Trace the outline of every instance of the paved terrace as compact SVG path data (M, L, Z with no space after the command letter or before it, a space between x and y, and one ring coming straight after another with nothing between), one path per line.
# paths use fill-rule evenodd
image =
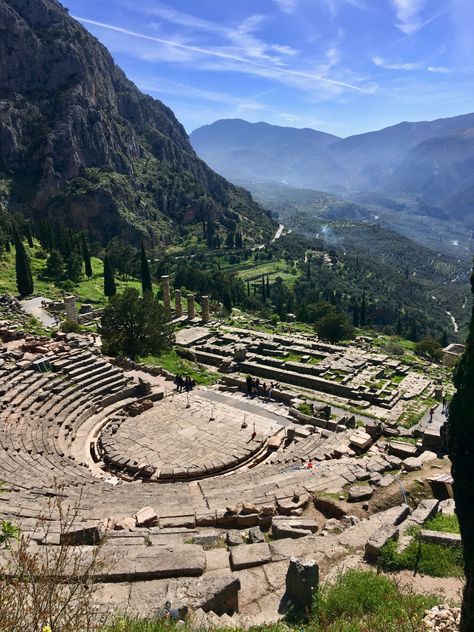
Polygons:
M246 413L223 402L210 400L197 391L189 393L176 393L136 417L123 417L103 430L101 439L107 461L125 467L131 462L150 466L154 471L152 479L177 478L197 478L225 471L241 465L253 457L264 447L266 440L281 428L253 410Z

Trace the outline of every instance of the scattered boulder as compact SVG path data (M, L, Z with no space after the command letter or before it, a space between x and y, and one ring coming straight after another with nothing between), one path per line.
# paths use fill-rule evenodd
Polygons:
M296 494L291 498L277 500L277 504L278 508L280 514L285 515L301 515L302 510L307 506L310 500L310 494L304 493L302 494Z
M312 519L305 519L294 517L275 517L272 521L272 534L276 539L285 538L297 538L306 536L316 532L318 528L316 521Z
M256 543L245 545L235 546L230 549L230 562L232 570L239 570L265 564L271 561L271 551L269 545L266 543Z
M313 604L314 592L318 589L319 581L319 567L315 560L304 560L291 557L286 577L286 595L301 608L306 612L310 612Z
M437 632L458 632L461 618L461 609L458 607L451 607L447 605L434 606L434 607L427 611L422 623L429 630L433 630Z
M433 499L426 499L421 501L411 516L411 520L416 523L422 525L437 512L439 504L439 500Z
M403 461L403 466L405 470L405 471L409 472L419 470L422 468L422 461L417 457L412 456L407 458Z
M372 496L374 491L372 487L368 485L364 486L365 485L355 485L350 488L348 494L348 502L359 502L370 499Z
M84 525L76 528L74 527L67 531L60 534L59 543L62 545L95 545L99 544L104 534L103 524L90 524L88 525Z
M459 534L449 533L422 529L420 532L420 540L427 543L438 544L444 547L454 547L461 546L461 535Z
M249 529L249 539L250 543L258 543L265 542L265 540L264 535L259 526L256 526Z
M450 498L443 500L439 503L439 512L444 515L454 515L455 511L455 503L454 499Z
M158 522L158 518L156 513L151 507L147 506L140 509L135 515L135 521L137 527L147 527L156 525Z
M378 559L382 547L390 540L394 540L398 539L400 530L399 526L395 525L384 525L371 536L366 543L365 548L365 557L367 561L374 562Z
M372 442L372 438L370 434L361 429L358 429L350 436L349 440L351 445L357 449L362 450L370 446Z
M240 531L234 530L228 530L226 536L226 541L228 546L231 547L242 545L244 543L244 539Z

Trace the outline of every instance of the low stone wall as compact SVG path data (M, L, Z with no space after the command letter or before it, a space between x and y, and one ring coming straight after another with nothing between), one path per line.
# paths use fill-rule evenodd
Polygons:
M257 376L278 381L282 381L288 384L293 384L305 388L326 392L331 394L349 399L359 399L361 394L341 384L311 375L298 373L280 368L275 368L251 362L243 362L240 366L241 370Z
M125 371L130 370L138 370L151 375L157 376L161 375L168 380L174 380L175 375L159 366L153 365L153 366L142 363L138 363L128 358L117 357L119 358L111 358L110 361L111 363L124 369Z
M456 534L429 530L421 530L420 534L420 538L422 542L441 545L447 547L456 547L461 546L461 538L460 534Z
M247 389L246 380L230 375L222 375L221 380L222 383L230 387L237 387L245 393ZM277 401L281 401L285 403L289 403L294 399L295 395L292 393L278 389L273 389L271 398Z

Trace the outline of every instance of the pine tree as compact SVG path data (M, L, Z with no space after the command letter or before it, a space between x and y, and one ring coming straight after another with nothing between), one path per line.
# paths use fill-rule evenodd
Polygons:
M53 249L50 254L47 260L46 267L45 271L47 276L55 281L59 281L63 278L65 269L64 268L64 260L61 254L58 250Z
M152 292L152 283L150 271L148 262L143 242L141 242L140 260L141 262L141 272L142 290L143 296L147 292Z
M107 254L105 254L104 259L104 295L110 298L111 297L116 295L116 287L113 268L112 267L109 258Z
M465 632L473 631L474 613L474 462L473 456L474 452L474 304L464 353L455 368L453 379L456 391L450 403L448 419L448 448L452 466L454 500L456 505L456 512L459 522L463 548L464 568L466 578L461 613L461 620L460 631ZM471 276L471 288L474 299L474 267Z
M82 233L82 241L81 245L82 249L82 256L84 261L85 267L85 273L88 278L92 277L93 272L92 270L90 253L87 241L84 233Z
M15 249L16 281L18 290L21 297L25 297L33 293L34 288L29 255L28 255L15 226L13 229L13 234Z
M80 256L73 250L71 250L65 261L66 265L66 277L74 283L78 283L81 279L82 269L82 260Z
M360 305L359 320L360 326L363 327L366 325L366 301L365 292L363 292L361 306Z

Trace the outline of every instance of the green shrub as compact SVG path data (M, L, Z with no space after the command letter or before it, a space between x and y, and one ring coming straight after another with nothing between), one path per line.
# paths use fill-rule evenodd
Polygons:
M61 323L60 328L62 332L67 333L78 333L82 330L79 324L69 319L66 319Z

